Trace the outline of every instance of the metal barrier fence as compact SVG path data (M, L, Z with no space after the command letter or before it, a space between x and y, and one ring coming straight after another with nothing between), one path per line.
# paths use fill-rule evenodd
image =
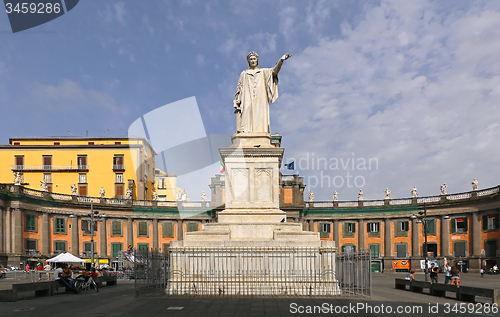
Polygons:
M168 254L156 253L134 253L134 275L137 295L155 292L164 292L168 295L179 296L313 296L342 296L371 297L370 254L364 251L340 255L336 255L333 248L259 248L255 247L249 248L227 247L223 248L171 248Z
M170 266L169 255L165 253L154 252L144 253L135 251L132 256L129 257L134 266L134 275L136 296L147 293L163 293L167 287L167 283L169 279Z
M360 251L347 253L337 255L336 272L337 280L343 296L367 297L371 297L371 256L369 251L364 250Z

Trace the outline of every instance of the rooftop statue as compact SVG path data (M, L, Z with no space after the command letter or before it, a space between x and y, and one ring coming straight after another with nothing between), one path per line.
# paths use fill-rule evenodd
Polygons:
M270 133L269 103L273 103L278 97L278 74L284 61L293 55L287 53L283 55L273 68L259 68L259 55L255 52L250 52L247 57L249 68L241 72L238 83L233 104L235 109L236 119L237 133L250 133L255 132L266 133Z

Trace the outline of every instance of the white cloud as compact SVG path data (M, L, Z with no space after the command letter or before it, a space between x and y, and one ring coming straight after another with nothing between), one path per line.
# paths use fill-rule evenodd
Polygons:
M316 157L348 159L354 153L356 158L378 158L380 170L322 171L331 177L358 174L366 180L365 199L383 199L383 190L388 186L394 197L407 197L411 188L416 185L421 196L438 194L440 185L446 181L449 193L470 190L470 182L475 176L485 186L495 186L499 177L490 171L500 154L500 112L497 107L500 101L499 81L500 57L500 12L479 10L474 8L460 14L447 13L440 10L431 2L399 2L383 1L379 6L369 7L356 24L342 23L342 35L339 39L319 40L318 44L307 48L286 62L281 73L280 92L284 91L275 105L271 105L273 129L283 135L288 155L298 158L314 151ZM317 199L330 199L334 189L341 193L341 199L357 199L357 188L324 187L314 189ZM321 170L300 171L307 179L312 176L321 177ZM294 90L286 89L286 85L293 86ZM320 11L309 9L310 14Z
M196 57L196 61L197 63L200 67L205 65L205 59L203 55L199 54L197 54Z

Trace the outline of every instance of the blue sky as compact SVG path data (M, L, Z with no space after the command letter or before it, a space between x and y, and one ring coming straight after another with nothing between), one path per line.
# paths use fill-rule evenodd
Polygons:
M440 184L447 183L449 193L470 191L473 178L478 178L480 189L499 185L500 135L500 3L492 1L278 1L116 1L84 0L63 17L29 30L12 34L6 13L0 15L0 144L7 144L10 136L85 136L87 129L90 136L124 136L136 118L167 104L195 95L207 134L233 134L235 127L232 102L239 73L247 67L245 56L251 49L259 53L261 67L272 67L285 52L293 54L280 71L279 98L271 107L271 131L282 135L286 161L294 159L301 175L318 200L330 200L335 189L341 200L354 200L361 186L367 199L384 199L384 188L392 190L392 197L409 197L411 188L416 185L420 196L439 194ZM201 191L209 192L208 180L191 178L182 183L191 199L197 200ZM204 177L219 170L213 166ZM371 160L372 166L360 164Z

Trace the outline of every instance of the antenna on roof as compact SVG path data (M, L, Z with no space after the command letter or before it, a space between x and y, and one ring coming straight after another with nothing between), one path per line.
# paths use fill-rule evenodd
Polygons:
M67 136L68 136L72 135L68 129L67 132Z
M90 130L86 130L86 137L88 137L88 131Z

